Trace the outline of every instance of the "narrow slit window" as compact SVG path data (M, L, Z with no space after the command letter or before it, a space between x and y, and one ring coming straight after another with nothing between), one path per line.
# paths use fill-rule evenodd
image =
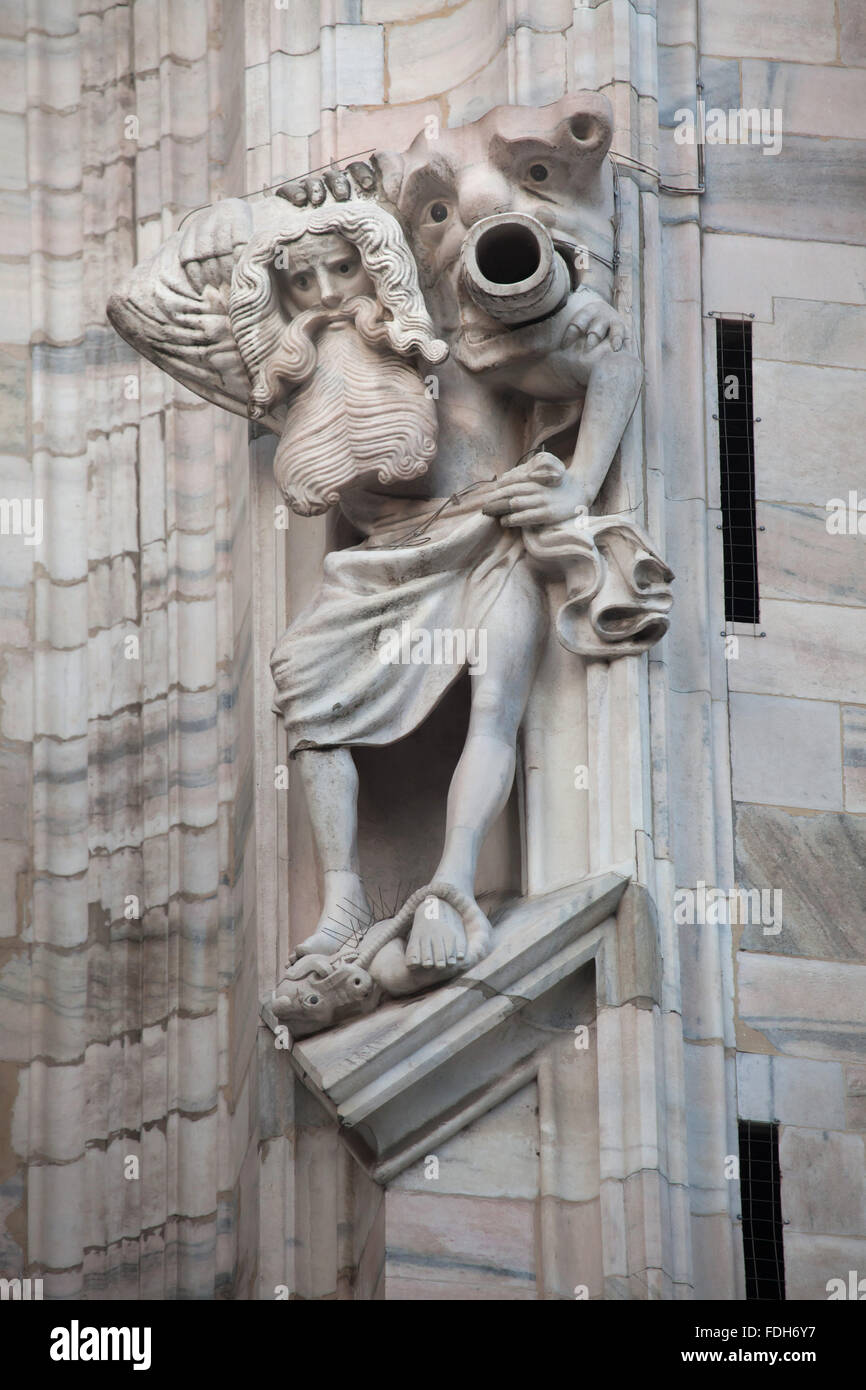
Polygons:
M778 1126L745 1120L739 1123L740 1171L740 1186L742 1206L742 1227L746 1281L746 1299L752 1301L785 1301L783 1226L781 1208L781 1179L778 1154Z
M745 319L716 319L717 346L718 414L721 478L721 500L724 555L725 617L727 622L758 624L759 608L755 498L752 373L752 324Z

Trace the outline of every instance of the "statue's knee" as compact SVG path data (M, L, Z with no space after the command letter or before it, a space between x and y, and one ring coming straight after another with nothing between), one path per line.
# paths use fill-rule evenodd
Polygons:
M500 681L488 679L477 684L473 690L471 704L471 724L476 731L490 727L495 732L503 720L508 708L509 700L506 688Z

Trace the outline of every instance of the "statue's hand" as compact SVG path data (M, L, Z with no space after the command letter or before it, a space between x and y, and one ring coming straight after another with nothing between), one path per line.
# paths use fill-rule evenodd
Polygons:
M534 527L557 524L586 514L592 501L580 480L566 470L556 457L543 452L536 455L526 464L513 469L501 479L497 488L482 508L483 514L498 517L504 527Z
M372 193L376 185L376 174L371 166L361 161L357 161L347 166L347 170L331 169L288 182L277 189L277 194L299 208L320 206L328 196L338 201L346 201L356 194L352 181L362 193Z
M213 206L192 215L182 229L178 249L178 257L190 283L200 296L207 285L219 289L230 284L235 261L242 247L250 239L253 224L251 208L244 200L233 198L220 201Z
M560 344L560 349L566 352L571 345L585 346L589 351L607 338L612 351L617 352L629 343L629 329L627 323L614 307L589 290L578 290L573 297L577 309L571 317Z

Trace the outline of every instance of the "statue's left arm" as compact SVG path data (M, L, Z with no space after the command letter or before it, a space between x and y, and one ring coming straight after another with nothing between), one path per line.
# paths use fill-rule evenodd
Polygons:
M522 332L521 355L498 372L501 380L535 398L550 401L570 401L581 391L585 392L577 442L570 464L558 485L551 487L523 477L519 468L504 477L495 497L484 508L488 514L501 516L504 525L549 525L568 520L591 506L600 491L639 396L642 382L642 364L629 344L625 324L615 310L591 291L577 290L554 318L511 335L513 342Z
M252 209L241 199L229 199L192 214L181 229L168 239L152 257L136 266L109 299L108 318L119 334L139 352L199 395L238 414L246 414L250 383L229 325L228 306L234 262L253 231Z

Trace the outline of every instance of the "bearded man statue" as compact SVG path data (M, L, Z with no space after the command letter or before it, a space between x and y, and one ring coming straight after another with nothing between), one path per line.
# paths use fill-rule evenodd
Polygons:
M294 215L295 225L255 235L242 252L233 276L229 314L232 331L252 382L248 411L253 419L272 413L285 419L275 459L275 477L291 508L301 515L315 515L338 503L346 488L364 478L385 484L422 475L436 451L436 408L412 360L419 354L432 364L443 361L449 349L436 338L419 289L413 261L396 220L373 203L358 200Z
M253 206L234 199L200 211L111 297L108 316L126 341L207 399L257 419L278 436L274 465L278 485L293 511L308 517L338 506L360 540L326 555L319 589L276 644L270 662L291 756L300 775L322 876L321 914L273 994L273 1009L299 1036L374 1006L381 995L408 996L469 968L489 951L492 929L474 894L480 850L508 798L515 774L517 739L550 624L546 578L565 575L567 594L555 622L563 646L589 656L645 649L666 628L670 572L630 521L585 515L598 493L640 390L641 362L624 349L625 325L613 307L572 281L563 262L557 311L510 334L494 331L467 291L458 241L443 261L436 326L461 352L436 336L402 226L363 186L337 171L331 192L300 206L291 191ZM434 875L393 917L372 925L359 953L350 928L340 928L343 903L370 911L358 854L358 778L352 748L393 744L421 726L462 672L469 670L470 722L447 796L444 839ZM570 467L542 446L562 422L529 402L567 399L585 390L580 433ZM445 206L436 194L429 216L434 227Z

